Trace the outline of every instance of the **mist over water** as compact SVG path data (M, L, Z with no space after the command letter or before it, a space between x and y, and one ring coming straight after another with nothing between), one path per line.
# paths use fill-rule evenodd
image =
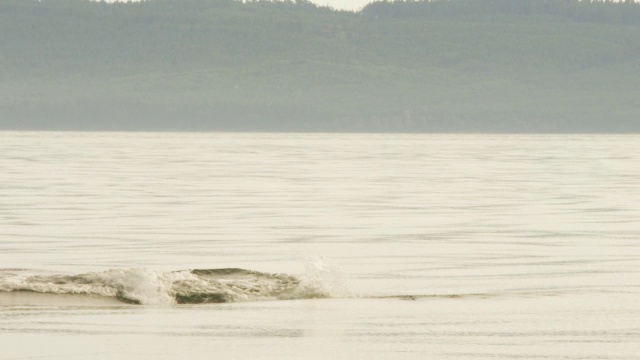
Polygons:
M212 346L220 356L248 357L259 347L263 358L450 358L633 359L640 330L640 249L638 245L640 230L640 137L633 135L414 135L95 133L4 132L0 134L0 335L11 344L48 344L55 337L55 347L2 345L7 359L47 356L51 358L107 358L168 359L187 354L192 358L210 358ZM117 341L119 348L106 346Z

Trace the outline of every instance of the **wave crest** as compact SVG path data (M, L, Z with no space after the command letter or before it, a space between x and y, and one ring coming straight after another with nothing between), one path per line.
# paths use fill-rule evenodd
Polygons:
M161 272L148 269L113 269L101 272L94 272L75 275L49 274L36 274L27 270L16 269L0 270L0 291L5 292L25 291L50 294L78 294L114 298L126 303L159 305L168 304L194 304L245 301L303 299L330 297L330 291L317 281L310 282L291 275L267 273L235 268L201 269Z

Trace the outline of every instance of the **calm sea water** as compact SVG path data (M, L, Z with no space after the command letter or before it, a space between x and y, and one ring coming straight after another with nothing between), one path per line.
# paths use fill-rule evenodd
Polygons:
M434 135L92 133L0 132L0 359L208 359L212 358L317 359L337 358L490 359L638 359L640 344L640 135ZM179 298L200 304L177 304ZM205 270L227 268L251 270Z

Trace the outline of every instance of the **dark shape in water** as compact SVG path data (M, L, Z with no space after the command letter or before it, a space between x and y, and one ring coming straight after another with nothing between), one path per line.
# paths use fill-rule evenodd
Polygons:
M223 303L230 302L231 298L227 294L221 293L194 293L186 295L182 295L178 294L174 296L177 304L193 304L216 303Z

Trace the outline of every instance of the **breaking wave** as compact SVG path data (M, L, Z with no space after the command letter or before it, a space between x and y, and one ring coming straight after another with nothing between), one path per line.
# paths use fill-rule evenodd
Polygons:
M331 285L322 281L322 274L314 273L300 277L284 274L267 273L235 268L223 268L221 269L199 269L165 272L160 272L149 269L114 269L101 272L94 272L72 275L40 273L22 269L10 269L0 270L0 292L29 292L47 294L72 294L116 299L123 303L161 305L166 304L196 304L247 301L305 299L331 297Z
M0 269L0 305L51 304L124 304L164 305L179 304L198 304L257 301L329 298L363 298L345 286L339 268L326 265L321 259L313 259L306 263L306 273L300 276L278 273L268 273L237 268L197 269L163 272L143 268L117 269L72 275L22 269ZM505 296L534 297L563 295L563 290L538 290L489 293L433 294L373 295L365 297L372 299L421 300L432 299L481 299Z

